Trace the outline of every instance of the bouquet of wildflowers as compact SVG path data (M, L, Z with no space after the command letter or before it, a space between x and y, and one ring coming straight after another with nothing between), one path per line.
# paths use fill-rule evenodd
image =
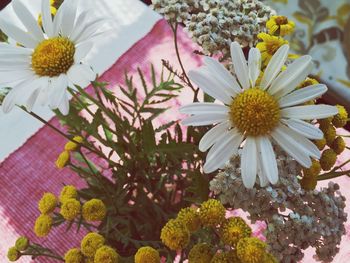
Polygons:
M286 17L277 15L270 7L257 0L153 0L153 8L164 16L172 30L179 68L171 61L160 61L164 68L159 75L151 65L148 85L144 71L138 70L141 89L137 89L133 77L126 73L124 83L120 83L121 97L108 90L108 83L101 82L90 66L84 63L84 58L90 51L97 37L107 37L108 31L97 30L109 20L99 18L88 20L89 12L78 13L75 0L56 1L43 0L41 15L36 19L19 0L13 0L13 8L25 27L26 31L0 19L1 38L0 53L1 94L2 110L6 113L17 107L48 125L66 139L67 143L55 163L58 169L69 169L86 181L86 187L78 189L75 185L64 185L59 196L45 192L38 204L38 217L33 228L37 237L44 240L56 226L65 225L68 231L88 231L78 247L74 247L62 254L25 237L20 237L8 253L8 259L13 262L24 256L49 258L69 263L95 262L100 263L134 262L139 263L179 262L208 263L253 263L298 262L304 257L303 251L309 247L315 248L315 260L330 262L338 252L347 216L344 211L345 201L337 184L330 182L327 187L315 189L318 181L350 174L344 167L349 161L335 165L337 159L347 148L343 137L336 128L341 128L349 121L345 107L319 104L317 100L328 90L312 73L312 56L291 54L287 38L294 30L295 24ZM182 62L177 42L178 30L185 29L199 48L192 51L203 60L203 66L188 72ZM178 111L187 116L183 119L155 127L155 121L168 111L168 104L185 90L193 91L193 103L181 106ZM53 126L32 110L37 102L51 107L62 126L62 130ZM267 227L259 236L252 229L258 221ZM91 84L91 92L83 88ZM238 208L247 213L238 213Z

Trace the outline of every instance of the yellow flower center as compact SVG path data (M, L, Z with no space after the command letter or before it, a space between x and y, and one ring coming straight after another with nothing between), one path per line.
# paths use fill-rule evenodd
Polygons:
M246 90L235 98L230 106L230 114L231 120L234 126L243 134L252 136L256 136L265 135L271 132L277 125L280 119L280 110L278 102L269 94L265 91L258 88L252 88L247 90Z
M61 37L57 37L45 40L38 44L34 51L32 55L32 67L36 74L40 76L45 76L54 77L67 72L74 62L75 47L74 43L67 38Z
M275 20L277 25L283 25L288 24L288 18L284 16L277 16Z

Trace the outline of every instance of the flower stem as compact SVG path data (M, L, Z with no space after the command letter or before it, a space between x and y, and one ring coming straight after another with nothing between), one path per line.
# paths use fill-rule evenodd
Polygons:
M350 170L345 170L347 171L336 172L332 171L321 175L318 177L317 178L318 181L326 180L338 177L345 175L346 175L350 176Z

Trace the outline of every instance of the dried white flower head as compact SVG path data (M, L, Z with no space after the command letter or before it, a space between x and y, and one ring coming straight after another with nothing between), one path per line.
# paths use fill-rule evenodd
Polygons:
M229 204L232 208L236 209L240 208L249 213L253 223L258 220L265 219L268 226L266 233L267 241L270 246L272 253L282 262L296 262L303 258L303 250L311 246L316 248L316 259L328 262L338 253L341 238L345 233L344 223L345 223L348 215L344 212L345 202L345 198L340 194L338 185L330 182L327 188L323 188L319 190L306 191L301 188L297 177L300 173L301 169L300 165L285 154L280 150L276 149L276 153L280 178L279 183L273 186L264 187L258 187L255 189L248 189L243 186L242 180L240 174L240 162L239 157L232 159L223 172L218 174L210 183L210 189L216 194L223 204Z
M190 13L194 11L195 9L199 7L198 2L200 1L196 0L152 0L152 5L151 7L156 11L164 16L166 20L167 20L172 23L174 22L183 23L189 19L190 17Z

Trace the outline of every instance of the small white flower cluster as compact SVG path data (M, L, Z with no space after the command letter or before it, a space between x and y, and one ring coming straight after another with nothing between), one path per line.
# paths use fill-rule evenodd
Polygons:
M172 23L176 22L181 23L185 23L190 17L190 13L199 8L199 1L197 0L152 0L152 5L151 7L157 12L161 14L165 17L165 19Z
M341 238L345 233L344 223L346 222L347 215L344 211L345 203L345 199L339 192L339 185L330 182L327 188L323 188L320 190L306 191L301 188L297 178L300 173L301 167L296 162L276 148L276 150L280 179L279 183L273 186L261 187L254 189L248 189L243 186L240 174L240 162L239 157L232 159L229 165L210 182L210 188L218 197L222 203L231 205L232 208L236 209L240 208L249 213L253 223L258 220L265 219L268 225L266 232L267 241L270 246L271 252L282 262L295 262L301 260L303 257L302 249L306 249L310 246L316 248L316 259L327 262L331 261L338 251Z

